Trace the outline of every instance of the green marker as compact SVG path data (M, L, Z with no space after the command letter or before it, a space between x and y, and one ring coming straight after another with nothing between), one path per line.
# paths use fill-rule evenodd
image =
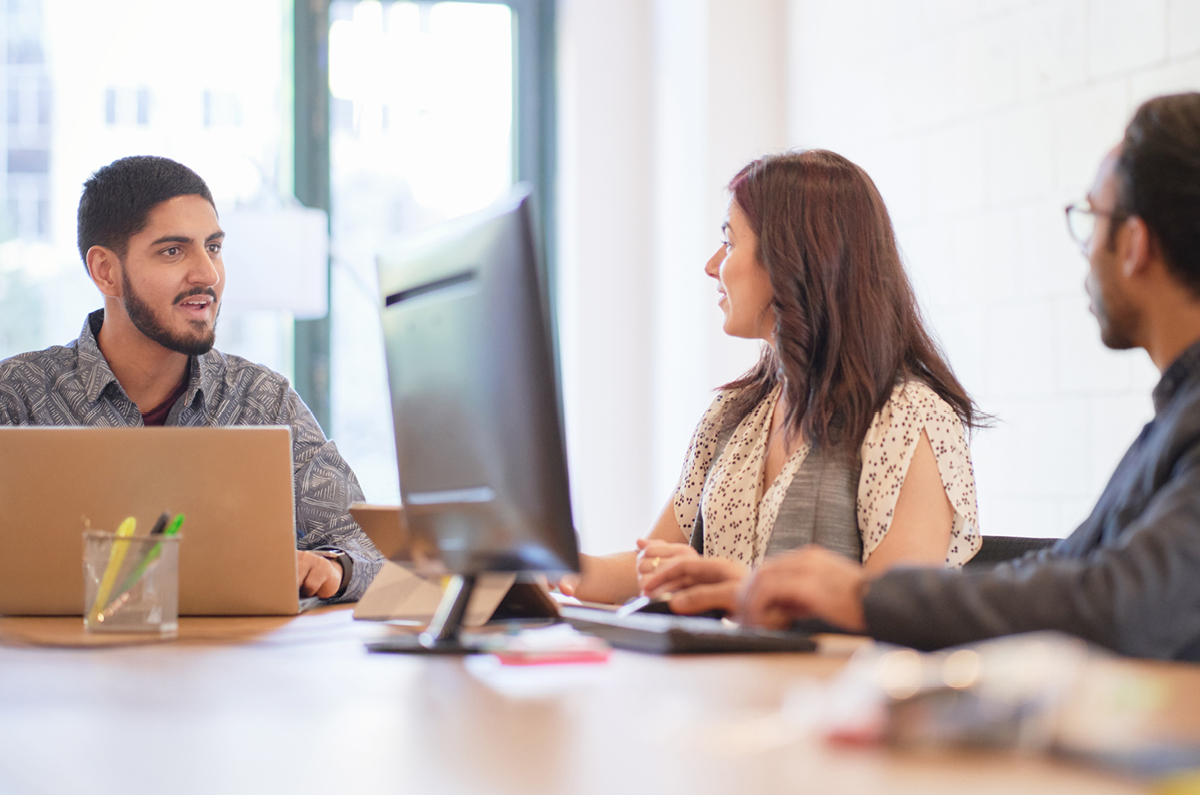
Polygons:
M107 606L100 615L100 621L110 617L127 601L129 593L145 573L151 564L161 556L161 542L154 545L143 557L127 577L118 590L118 594ZM151 536L160 534L164 537L172 537L178 533L185 518L181 513L163 530L168 514L164 512L151 532Z
M178 514L175 518L165 530L164 535L168 537L173 536L178 533L185 519L184 514Z

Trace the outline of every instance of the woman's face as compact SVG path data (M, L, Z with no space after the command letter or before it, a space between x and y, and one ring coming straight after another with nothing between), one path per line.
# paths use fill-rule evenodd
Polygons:
M776 316L771 310L773 293L768 274L758 260L758 240L744 214L735 202L731 201L723 228L725 238L722 245L706 264L705 272L717 281L719 304L725 315L723 330L731 336L772 340Z

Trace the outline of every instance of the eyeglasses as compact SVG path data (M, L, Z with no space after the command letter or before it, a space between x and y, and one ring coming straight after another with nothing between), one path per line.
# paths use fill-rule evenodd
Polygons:
M1087 206L1083 206L1075 204L1070 204L1064 208L1069 233L1074 241L1085 250L1094 235L1096 224L1096 219L1101 216L1111 218L1119 217L1117 213L1099 211Z

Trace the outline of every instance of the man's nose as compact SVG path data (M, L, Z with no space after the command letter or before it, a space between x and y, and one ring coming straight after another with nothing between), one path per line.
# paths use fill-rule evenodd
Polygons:
M191 267L189 271L189 280L194 283L209 287L216 286L220 281L220 273L206 246L202 246L196 256L191 257Z

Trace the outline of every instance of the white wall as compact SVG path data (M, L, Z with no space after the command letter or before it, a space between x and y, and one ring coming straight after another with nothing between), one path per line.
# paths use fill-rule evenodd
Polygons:
M792 0L789 4L789 141L793 146L833 148L858 162L875 177L896 221L899 238L928 317L968 390L1001 422L976 437L973 446L983 531L998 534L1065 535L1086 516L1118 459L1152 411L1148 393L1159 376L1142 352L1114 353L1101 346L1082 286L1086 263L1067 235L1061 207L1085 194L1101 157L1117 141L1137 104L1155 94L1200 87L1200 1L1151 0L940 1L896 3L888 0Z
M560 14L561 328L569 446L577 520L588 552L624 548L645 530L671 491L692 428L717 386L751 364L755 346L723 337L712 288L700 270L716 243L725 201L723 186L738 168L756 155L789 147L828 147L858 161L876 180L894 216L903 251L930 323L968 389L1001 422L973 439L983 531L996 534L1065 535L1084 517L1124 449L1151 413L1149 393L1158 376L1142 353L1113 353L1102 348L1081 287L1086 264L1067 236L1061 206L1083 195L1102 154L1118 140L1133 108L1150 95L1200 87L1200 0L562 0Z
M786 18L783 0L657 0L653 3L654 97L653 318L653 370L646 397L653 401L652 449L654 510L662 508L678 481L684 454L696 423L713 398L713 389L741 374L758 358L759 343L724 336L714 283L702 270L718 245L727 206L725 186L743 165L763 153L785 146L785 52L781 33Z
M559 7L560 161L559 324L574 509L586 550L599 552L631 548L634 539L645 533L674 487L692 429L712 397L712 389L746 369L757 357L757 345L723 337L715 291L702 269L717 244L725 210L723 186L742 164L760 153L784 146L784 0L562 0Z
M651 412L644 387L650 379L651 279L651 143L647 133L651 121L650 46L650 9L642 0L608 0L604 2L564 2L560 4L559 51L560 108L559 137L559 336L574 518L588 549L618 546L601 540L614 534L637 537L637 527L645 524L651 484L650 457L646 444L651 432Z

